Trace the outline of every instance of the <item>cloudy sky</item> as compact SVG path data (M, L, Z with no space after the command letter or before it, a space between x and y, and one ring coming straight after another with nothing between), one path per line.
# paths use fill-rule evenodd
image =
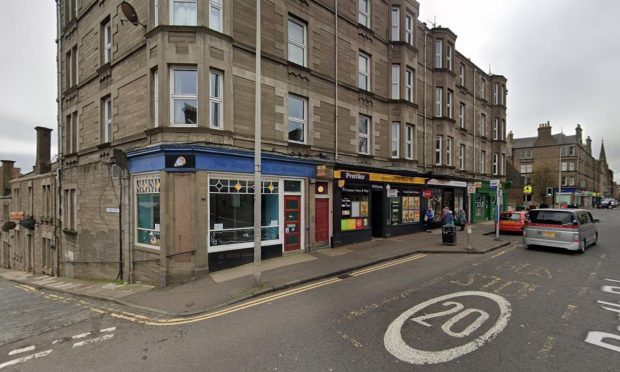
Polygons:
M617 16L620 12L620 0L419 0L421 5L420 20L451 28L458 36L456 48L481 67L508 77L508 125L517 137L535 136L538 124L550 120L555 134L561 130L568 134L574 134L574 129L579 122L584 129L584 136L592 136L595 155L599 154L601 140L605 137L607 158L616 174L616 180L620 182L620 136L613 136L620 75L616 67L620 56L620 34L617 30ZM25 171L30 171L34 161L34 127L38 125L54 127L56 123L55 16L55 2L51 0L0 0L0 39L3 51L0 61L0 158L14 159ZM55 136L52 151L56 152Z

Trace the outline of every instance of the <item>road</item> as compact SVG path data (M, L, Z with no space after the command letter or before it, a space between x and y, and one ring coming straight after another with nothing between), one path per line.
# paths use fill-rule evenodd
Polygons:
M216 313L181 319L161 319L104 304L62 296L58 298L6 282L0 282L0 371L80 370L99 371L119 370L142 371L196 370L213 371L407 371L411 370L438 371L616 371L620 369L620 266L619 238L620 211L593 211L603 221L599 224L600 242L583 255L547 249L526 250L516 237L507 237L516 243L484 255L416 255L254 300Z

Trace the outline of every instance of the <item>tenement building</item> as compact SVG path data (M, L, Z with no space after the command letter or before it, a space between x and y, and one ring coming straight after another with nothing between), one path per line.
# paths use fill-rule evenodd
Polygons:
M517 192L510 192L509 204L527 206L532 204L537 205L544 203L560 206L564 204L575 203L582 207L593 207L602 197L611 196L613 185L613 173L607 165L605 150L602 142L598 160L594 157L592 149L592 141L589 136L583 141L583 130L581 125L577 124L574 135L567 135L563 133L552 134L552 125L548 122L539 125L537 137L519 138L512 139L509 135L509 148L512 148L510 162L521 176L524 189ZM523 193L527 187L531 188L531 192Z
M457 50L457 36L449 28L429 27L418 20L419 2L412 0L312 0L261 0L261 76L256 76L256 0L129 0L137 15L128 21L117 0L59 0L60 136L62 140L58 205L62 206L60 244L63 275L123 279L164 285L252 261L254 187L262 188L262 256L266 258L422 230L424 209L432 208L438 221L442 207L466 210L473 219L490 219L496 198L488 183L491 178L503 179L505 173L506 77L485 72ZM262 136L256 139L254 129L255 80L260 79ZM257 186L253 181L254 162L252 149L256 140L261 140L263 181ZM476 193L467 195L467 185L477 186Z

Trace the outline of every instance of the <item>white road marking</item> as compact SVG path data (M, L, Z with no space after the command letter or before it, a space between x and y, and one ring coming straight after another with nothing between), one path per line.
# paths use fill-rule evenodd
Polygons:
M107 332L111 332L117 329L115 328L117 327L111 327L109 328L101 329L100 332L102 333Z
M437 364L450 361L475 350L496 337L506 326L511 315L511 305L505 298L492 293L477 291L466 291L449 294L431 299L417 305L403 313L390 324L384 336L384 343L386 350L400 360L408 363L420 365L429 364ZM469 296L475 296L487 298L495 302L499 306L500 313L494 325L485 333L466 344L449 349L440 351L426 351L413 348L406 344L403 338L401 331L403 326L407 320L420 311L434 304L455 298Z
M83 341L74 343L72 347L74 348L84 346L90 344L96 343L102 341L108 340L114 337L114 334L105 334L103 336Z
M33 359L37 359L49 355L53 350L50 349L45 351L30 355L16 359L5 362L1 364L0 365L0 369L17 364L26 362L27 361Z
M91 333L92 332L87 332L85 333L84 333L72 336L72 339L78 339L86 337L90 335Z
M503 251L499 253L492 256L494 258L495 258L504 254L508 252L509 251Z
M30 346L18 349L13 350L8 353L9 357L10 356L26 352L30 351L35 350L36 347L33 345Z
M620 352L620 347L610 343L603 341L606 339L611 339L616 341L620 341L620 335L611 334L603 332L593 331L588 333L585 342L598 346L608 349L613 351Z
M59 343L63 341L62 339L56 339L58 340L54 340L52 343L52 345L58 344Z

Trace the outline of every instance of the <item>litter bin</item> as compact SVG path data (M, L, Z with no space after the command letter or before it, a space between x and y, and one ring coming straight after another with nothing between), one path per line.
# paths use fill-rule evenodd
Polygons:
M451 224L447 224L442 226L442 244L447 245L451 245L456 244L456 226Z

